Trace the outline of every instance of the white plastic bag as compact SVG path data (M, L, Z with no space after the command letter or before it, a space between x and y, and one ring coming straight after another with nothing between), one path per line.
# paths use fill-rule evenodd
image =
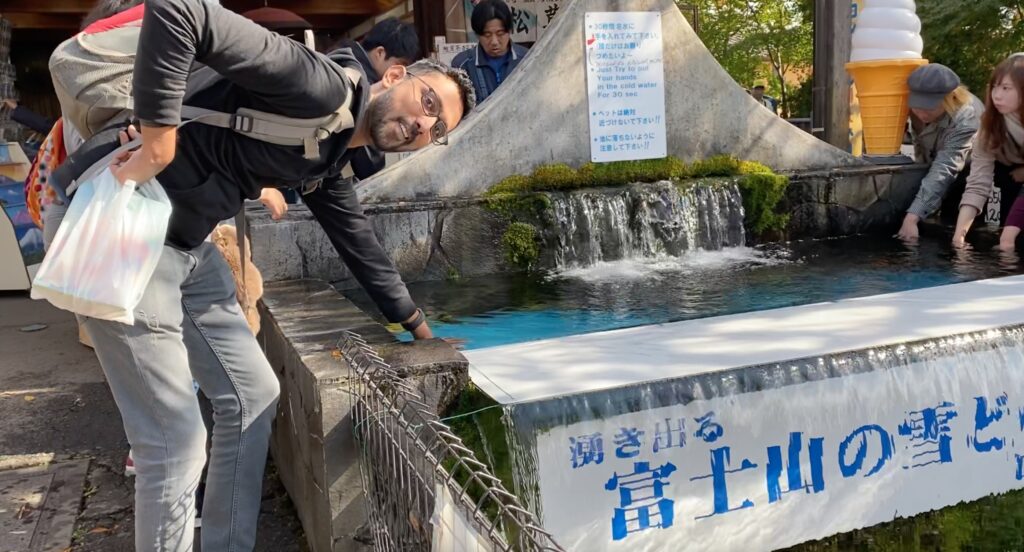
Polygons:
M108 167L80 185L33 282L31 293L32 299L46 299L55 306L84 316L134 324L134 309L141 299L162 253L171 207L168 197L156 179L139 186L118 183Z

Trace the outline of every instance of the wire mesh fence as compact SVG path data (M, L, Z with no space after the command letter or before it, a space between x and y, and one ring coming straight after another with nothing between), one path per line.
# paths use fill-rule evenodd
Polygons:
M413 383L401 377L357 334L347 332L338 343L342 355L358 374L359 384L353 398L353 419L356 441L360 447L362 481L367 500L374 545L377 551L485 550L508 551L563 551L552 537L488 469L437 416L432 407L427 405Z

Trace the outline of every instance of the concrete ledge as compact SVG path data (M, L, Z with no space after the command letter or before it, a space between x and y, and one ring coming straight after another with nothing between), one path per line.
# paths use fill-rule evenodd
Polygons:
M443 408L468 380L466 361L456 350L441 340L398 344L393 335L323 281L299 280L267 284L260 308L262 327L259 340L281 383L281 396L270 448L285 486L296 508L312 552L344 552L367 549L352 538L367 519L359 470L359 452L356 447L351 420L352 393L359 390L359 378L337 352L336 345L346 329L359 333L397 370L416 380L430 404Z

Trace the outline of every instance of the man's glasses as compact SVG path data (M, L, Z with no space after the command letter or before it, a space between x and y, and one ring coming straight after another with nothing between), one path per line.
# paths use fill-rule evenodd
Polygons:
M436 145L448 145L448 131L447 126L440 117L441 109L441 103L435 90L420 77L411 73L406 74L421 82L426 87L426 91L421 94L421 106L425 114L430 117L436 117L437 121L430 129L430 135L432 143Z

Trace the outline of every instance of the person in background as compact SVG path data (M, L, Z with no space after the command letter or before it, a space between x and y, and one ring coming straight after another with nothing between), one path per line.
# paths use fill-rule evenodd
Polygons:
M420 58L419 38L414 26L392 17L383 20L374 25L361 41L343 39L330 49L350 48L362 67L371 84L381 81L381 75L389 68L394 65L408 66Z
M750 91L751 96L758 102L769 110L774 114L778 114L777 103L775 99L765 94L767 82L762 79L755 81L753 88Z
M471 25L479 40L477 47L460 53L452 60L452 67L465 71L470 77L475 89L478 103L483 101L492 94L507 78L529 51L525 48L511 41L512 13L507 4L501 0L483 0L474 7L471 18Z
M971 151L985 107L983 103L963 86L957 74L943 64L931 63L918 68L908 77L910 117L916 162L931 165L897 234L897 238L912 241L919 237L919 222L941 209L942 215L955 221L955 214L969 174Z
M37 133L45 135L49 133L55 123L44 116L36 113L18 104L16 100L12 98L3 99L3 106L5 110L9 111L11 119Z
M1014 251L1016 240L1024 224L1024 196L1020 194L1024 176L1024 60L1024 52L1012 55L996 67L988 84L985 110L972 155L972 166L967 181L953 238L954 247L964 247L966 235L977 215L982 212L994 186L1001 189L1001 219L1005 220L999 247L1005 251Z
M420 58L419 38L414 26L400 21L396 18L387 18L375 24L362 40L358 42L348 39L341 40L330 49L349 48L358 61L371 84L379 82L384 72L393 65L408 66ZM352 174L360 180L366 179L383 169L385 165L385 157L382 153L370 146L365 146L354 153L350 163Z

